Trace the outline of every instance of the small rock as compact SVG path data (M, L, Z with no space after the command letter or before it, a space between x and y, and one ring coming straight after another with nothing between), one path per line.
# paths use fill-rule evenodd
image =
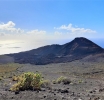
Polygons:
M61 90L61 93L69 93L69 92L66 88L65 90Z
M46 96L43 97L46 98Z
M16 91L15 94L19 94L19 91Z

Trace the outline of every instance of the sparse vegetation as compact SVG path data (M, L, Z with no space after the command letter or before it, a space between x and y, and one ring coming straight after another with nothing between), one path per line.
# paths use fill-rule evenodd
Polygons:
M83 100L88 100L89 98L93 99L93 94L97 97L100 93L102 97L104 84L102 84L103 80L104 73L104 66L103 68L104 63L95 63L97 62L92 63L84 62L85 64L85 66L82 65L82 62L77 61L66 64L56 64L40 66L32 65L29 64L25 65L19 65L24 67L21 67L15 71L8 72L5 74L1 75L2 80L0 82L0 91L2 94L6 93L4 94L6 95L0 95L2 100L5 99L5 100L8 98L9 100L12 99L20 99L25 100L25 99L29 100L34 98L37 99L49 99L49 100L53 99L57 99L62 100L64 96L66 100L67 99L73 99L74 98L79 99L79 95ZM34 74L39 74L40 71L42 73L42 77L40 73L41 81L39 81L35 80L33 83L33 80ZM35 73L29 72L27 71L29 70L34 72ZM7 74L9 74L9 72L11 77L8 77ZM86 95L82 96L83 92ZM11 91L9 91L9 90L11 86ZM101 83L100 86L99 88L99 83ZM104 99L99 96L102 100ZM6 96L4 99L3 96ZM89 97L87 96L89 93ZM14 64L13 66L15 67ZM39 78L36 79L38 79L40 80ZM35 90L37 91L32 91ZM11 66L10 68L12 68ZM90 67L87 67L88 66ZM92 78L93 77L95 78ZM12 91L14 92L11 92ZM15 95L16 94L18 95ZM58 97L59 96L61 97ZM69 97L70 95L70 98Z
M65 79L67 78L62 76L60 77L55 81L58 83L64 82L62 81Z
M18 81L18 76L13 76L12 79L12 81Z
M83 83L83 81L81 79L77 82L79 83Z
M66 84L70 84L71 82L71 80L69 78L63 76L59 77L56 81L56 83L60 84L61 83Z
M46 88L51 88L51 84L50 80L43 80L41 86L41 87Z
M39 90L41 87L42 82L42 78L40 73L35 73L35 74L31 72L26 72L28 73L24 73L17 77L19 78L15 79L18 81L17 83L13 85L13 87L9 90L13 91L26 90L31 89L35 90Z
M57 83L56 80L53 80L52 83L55 84Z

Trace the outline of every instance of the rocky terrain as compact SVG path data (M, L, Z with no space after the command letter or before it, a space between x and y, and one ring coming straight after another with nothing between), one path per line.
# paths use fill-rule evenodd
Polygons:
M9 91L10 88L14 83L11 78L11 76L8 76L8 78L5 78L0 81L0 100L104 100L104 76L104 59L103 55L104 55L103 53L102 56L100 55L96 55L96 63L95 60L89 60L95 58L94 56L87 57L81 60L77 60L72 62L66 63L51 64L45 65L40 65L22 64L17 70L12 73L16 74L20 74L26 72L38 72L42 73L43 78L46 79L50 81L49 84L45 85L47 86L40 89L42 90L38 91L28 90L17 92L13 92ZM71 83L67 84L59 83L61 84L55 84L53 81L59 77L62 76L69 78L71 81ZM99 56L99 58L97 57Z

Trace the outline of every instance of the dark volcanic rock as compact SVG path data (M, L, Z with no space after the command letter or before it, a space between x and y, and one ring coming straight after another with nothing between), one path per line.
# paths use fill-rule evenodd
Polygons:
M72 41L63 45L49 45L35 49L29 51L17 53L15 54L11 54L7 55L10 56L14 58L15 62L20 63L24 63L37 64L39 65L52 63L56 63L69 62L75 60L80 59L89 55L100 53L104 52L103 48L102 48L96 44L89 40L85 38L81 37L80 38L76 38Z

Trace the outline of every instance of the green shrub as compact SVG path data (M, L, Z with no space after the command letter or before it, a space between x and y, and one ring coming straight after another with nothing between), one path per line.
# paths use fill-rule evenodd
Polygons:
M18 76L13 76L12 79L12 81L18 81Z
M58 82L55 80L53 80L52 83L55 84Z
M43 81L42 82L41 87L44 88L51 88L51 82L49 80L45 80Z
M60 77L56 80L56 83L60 84L61 83L66 84L70 84L71 82L72 81L68 78L62 76Z
M78 83L83 83L83 81L81 80L79 80Z
M32 83L32 87L37 90L38 89L40 89L41 88L42 80L43 82L41 74L37 73L33 75L35 76L34 77Z
M41 74L37 73L35 73L35 74L31 72L28 72L23 74L17 77L19 78L16 78L17 82L17 83L13 85L13 87L9 90L13 91L26 90L31 89L35 90L39 90L41 86L42 80Z

